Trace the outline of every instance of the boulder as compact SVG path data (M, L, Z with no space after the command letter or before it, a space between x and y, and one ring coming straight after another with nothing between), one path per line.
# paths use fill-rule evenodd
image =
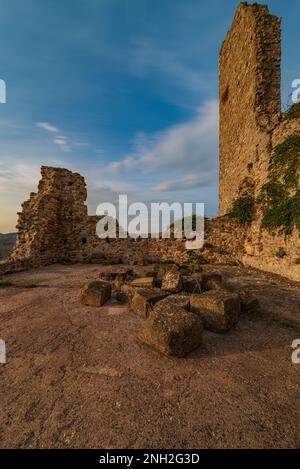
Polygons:
M238 322L240 311L240 300L238 295L224 290L213 290L202 293L204 294L193 294L190 298L190 309L200 317L203 322L205 328L214 332L222 333L227 331Z
M181 291L182 285L181 275L179 271L173 269L166 272L162 280L162 289L173 293L177 293Z
M100 278L111 283L114 289L119 287L125 282L127 278L127 274L126 271L119 271L121 272L115 271L107 271L109 272L104 272L100 273Z
M203 273L199 275L197 274L196 278L197 278L201 279L201 283L202 291L203 292L211 290L216 290L223 289L222 282L222 277L220 274L216 273Z
M141 288L137 288L135 291L130 303L131 308L133 312L144 319L148 317L152 311L155 304L170 294L168 293L156 288L148 289Z
M188 295L180 294L172 294L157 303L161 306L171 304L178 307L178 308L182 308L187 311L189 311L190 307L190 298Z
M201 320L198 316L187 311L172 304L161 304L161 302L155 306L153 311L149 317L145 322L139 336L140 340L149 345L164 355L171 356L182 357L191 352L202 344L203 325Z
M87 306L92 306L99 307L103 305L107 301L111 298L111 286L109 282L94 280L95 281L90 281L85 284L81 289L81 293L80 295L82 303Z
M123 283L129 278L127 277L132 277L133 273L132 269L122 269L118 270L101 272L99 275L100 278L106 281L119 283Z
M137 278L133 280L130 282L130 286L144 288L150 288L154 287L155 278L153 277L140 277L142 278Z
M258 309L259 306L259 302L256 296L252 293L246 290L242 290L238 292L238 294L240 299L241 307L241 311L244 312L252 312Z
M131 286L127 284L123 284L117 292L115 296L118 301L122 303L127 303L125 302L131 303L131 301L135 293L136 289L136 288Z
M182 276L182 291L188 293L195 293L199 294L202 292L201 281L201 277L197 278L199 277L184 276L183 278Z

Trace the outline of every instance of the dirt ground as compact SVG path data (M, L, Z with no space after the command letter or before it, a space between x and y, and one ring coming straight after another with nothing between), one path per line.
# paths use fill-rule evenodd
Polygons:
M0 366L0 448L46 448L78 447L93 448L282 448L299 447L300 366L291 363L292 341L300 336L297 328L300 318L300 286L255 271L234 267L221 267L227 282L236 287L245 286L257 293L261 303L261 313L243 315L238 325L225 336L205 332L203 346L185 359L167 359L138 341L137 334L142 321L124 307L112 304L101 309L82 306L78 300L78 287L88 278L97 278L99 272L108 268L92 265L61 266L57 265L5 277L15 285L0 289L0 338L7 342L7 363ZM38 284L38 288L24 288L28 282Z

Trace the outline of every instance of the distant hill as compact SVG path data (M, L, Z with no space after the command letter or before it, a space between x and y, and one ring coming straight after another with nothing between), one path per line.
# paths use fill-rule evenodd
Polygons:
M16 233L12 233L2 234L0 232L0 260L5 258L10 254L14 247L16 240Z

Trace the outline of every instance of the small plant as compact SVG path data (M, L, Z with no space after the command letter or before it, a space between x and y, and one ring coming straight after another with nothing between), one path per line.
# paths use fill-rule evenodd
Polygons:
M29 289L33 288L37 288L38 286L37 284L30 282L26 282L22 284L22 287L25 288Z
M0 280L0 288L6 288L14 285L13 284L13 283L9 281L5 280Z
M276 257L281 259L285 257L287 254L285 250L281 247L276 251L275 255Z
M253 215L254 200L253 197L247 196L243 197L241 197L234 201L231 211L227 214L230 218L234 218L239 220L242 224L245 224L252 221Z
M300 102L298 102L291 105L284 114L284 118L289 119L293 119L300 118Z

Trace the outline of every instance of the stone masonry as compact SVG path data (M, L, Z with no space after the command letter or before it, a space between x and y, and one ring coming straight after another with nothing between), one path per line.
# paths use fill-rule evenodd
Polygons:
M23 203L17 226L18 231L16 247L8 260L0 265L0 272L40 266L60 262L70 263L85 262L111 264L121 262L134 264L156 261L227 263L238 262L282 275L300 282L300 256L299 233L296 229L288 237L279 232L271 233L262 228L262 208L255 201L252 222L243 224L227 216L238 197L250 196L256 201L263 185L268 181L270 161L276 146L286 140L291 135L300 135L300 118L286 120L281 110L280 85L281 40L280 35L280 18L270 15L267 6L243 2L238 7L230 30L221 48L219 68L220 134L220 155L219 218L205 221L205 244L202 250L190 252L185 249L185 240L167 239L99 239L96 234L96 226L100 217L88 215L85 203L87 195L85 182L83 177L66 169L42 167L42 176L37 193L31 193L29 199ZM276 257L277 250L285 253L282 258ZM300 177L300 167L297 173Z
M286 120L281 110L280 82L281 78L281 43L280 18L270 14L267 6L243 2L238 7L230 30L221 48L219 67L220 154L219 213L223 216L230 211L235 200L243 196L250 196L256 201L262 187L268 181L270 160L276 146L284 141L289 135L300 134L300 119ZM256 204L254 210L252 223L248 225L245 241L245 254L243 258L244 264L286 276L294 280L300 281L300 250L299 233L297 229L287 238L278 230L271 233L261 227L262 215L261 208ZM280 248L286 255L281 260L275 256ZM297 174L300 178L300 167Z

